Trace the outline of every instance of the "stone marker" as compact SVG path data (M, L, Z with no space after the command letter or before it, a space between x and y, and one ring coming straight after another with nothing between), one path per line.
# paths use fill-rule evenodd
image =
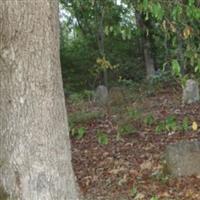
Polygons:
M122 88L118 87L112 87L109 91L109 101L111 105L118 105L123 103L125 99L125 96Z
M199 91L198 82L194 80L190 79L188 80L187 81L185 87L183 89L183 103L185 104L189 104L194 102L199 101Z
M96 90L95 94L94 98L95 96L95 102L99 103L97 104L101 104L103 105L107 103L108 101L108 91L106 87L102 85L99 85Z
M165 153L166 167L167 172L175 176L185 176L196 175L200 175L200 141L183 141L175 144L171 144L167 146Z

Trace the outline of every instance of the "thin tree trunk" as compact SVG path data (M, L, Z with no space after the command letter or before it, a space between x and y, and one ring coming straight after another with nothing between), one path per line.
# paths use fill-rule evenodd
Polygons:
M178 53L177 51L178 55L178 59L180 64L181 70L181 74L184 75L185 73L185 63L183 49L183 42L181 36L181 30L180 32L179 27L177 32L178 46Z
M136 10L135 16L136 18L136 23L139 29L142 30L143 33L141 39L141 43L143 51L144 59L144 63L146 70L146 74L147 78L149 78L155 74L155 71L154 60L151 53L151 45L149 37L145 35L145 31L146 27L142 14L138 11Z
M104 57L105 57L105 47L104 42L105 44L104 26L104 10L103 10L104 8L100 5L98 5L100 10L100 12L98 18L99 28L98 26L97 40L99 51L101 56ZM103 83L108 89L108 70L106 69L104 69L103 74Z
M78 200L77 191L75 185L74 175L71 164L70 142L69 140L67 120L61 77L61 72L59 58L59 39L58 0L0 0L0 190L10 200Z
M143 38L143 49L145 62L145 66L147 75L147 79L148 78L152 77L155 73L154 60L151 54L151 49L149 40L147 38Z

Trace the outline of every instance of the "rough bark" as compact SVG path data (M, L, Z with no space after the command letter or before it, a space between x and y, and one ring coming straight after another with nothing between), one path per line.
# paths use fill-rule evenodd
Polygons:
M78 197L75 185L74 175L71 164L70 143L69 141L67 119L62 85L60 64L59 57L59 41L58 0L0 0L0 189L9 200L78 200Z

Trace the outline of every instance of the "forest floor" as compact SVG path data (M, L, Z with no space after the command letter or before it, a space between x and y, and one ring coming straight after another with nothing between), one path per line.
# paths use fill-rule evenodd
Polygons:
M137 94L141 98L136 98L130 99L126 102L104 108L100 108L93 103L85 101L78 104L68 103L68 108L69 118L75 118L71 132L76 136L71 137L73 167L81 190L86 199L93 200L135 200L139 199L150 200L200 200L200 177L195 176L175 178L166 173L164 169L164 152L167 144L183 140L193 140L200 139L200 129L193 130L192 125L193 121L200 125L200 103L182 106L181 101L181 90L167 87L155 91L153 95L143 95ZM85 120L80 121L80 117L85 113L89 113ZM104 115L93 115L99 112L104 112ZM79 121L75 122L79 116ZM94 117L88 117L90 114Z

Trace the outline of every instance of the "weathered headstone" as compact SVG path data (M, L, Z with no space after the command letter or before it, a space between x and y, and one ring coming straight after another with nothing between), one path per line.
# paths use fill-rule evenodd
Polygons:
M108 90L105 86L101 85L99 85L96 90L94 98L95 98L95 102L97 102L99 104L103 105L107 103L108 101Z
M185 87L183 89L183 103L185 104L189 104L194 102L199 101L199 91L198 82L194 80L190 79L188 80L187 81Z
M109 101L111 105L118 105L123 103L125 99L125 96L122 88L118 87L112 87L109 91Z
M183 141L175 144L171 144L167 146L165 153L166 167L167 172L175 176L185 176L196 175L200 175L200 141Z

